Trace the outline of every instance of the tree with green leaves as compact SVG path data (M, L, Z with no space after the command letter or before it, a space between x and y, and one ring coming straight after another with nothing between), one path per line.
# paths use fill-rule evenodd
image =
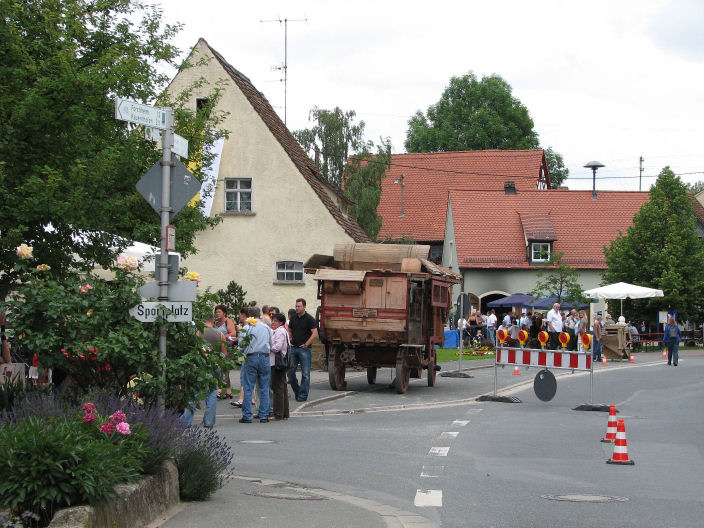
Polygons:
M311 128L294 131L293 134L307 153L315 158L320 156L320 170L330 183L338 187L342 187L343 174L350 154L359 152L365 145L364 138L365 121L354 124L356 114L354 110L344 111L337 107L332 110L321 109L316 106L311 109L308 120L316 123Z
M377 210L381 195L381 183L391 163L391 144L388 138L377 147L377 152L374 156L366 148L359 154L352 157L347 169L344 185L345 194L354 202L352 213L358 223L372 241L376 240L382 223L382 218L377 214Z
M703 190L704 190L704 181L701 181L701 180L691 184L686 185L692 194L697 194Z
M528 293L536 298L547 295L552 296L557 296L556 302L560 303L567 302L575 306L589 301L582 293L583 289L579 281L579 272L574 268L562 262L564 256L563 252L552 253L550 260L537 272L538 279L534 288Z
M528 110L512 93L512 88L503 78L495 74L478 79L474 73L470 72L466 75L451 78L438 102L428 107L426 114L419 111L409 119L405 146L408 152L438 152L442 151L532 149L539 148L538 136ZM568 174L561 157L550 148L545 151L551 178L551 186L558 187ZM557 172L553 180L552 168Z
M552 147L548 147L544 150L551 186L551 188L556 189L566 180L569 174L569 169L565 167L562 155L554 151Z
M161 156L153 142L145 138L143 127L136 127L114 118L114 97L119 96L154 105L174 102L158 98L168 79L161 65L176 65L178 51L170 42L181 26L161 24L161 11L138 0L30 0L0 2L0 171L0 194L5 198L0 213L0 298L23 276L18 274L16 248L23 243L31 245L40 262L51 267L56 277L68 269L92 269L95 264L109 267L120 248L133 240L159 245L159 217L135 190L135 184ZM193 153L207 151L200 147L212 140L217 116L197 115L175 105L178 132L190 141ZM204 217L196 207L186 207L173 219L177 229L177 250L184 254L194 253L194 234L219 220ZM210 101L217 99L217 88Z
M660 173L656 182L649 192L649 199L634 216L632 226L603 250L608 268L603 274L603 284L621 281L664 290L665 297L628 301L628 309L632 319L655 320L657 310L678 310L680 321L700 321L704 315L704 244L697 232L691 199L686 186L669 167L665 167Z

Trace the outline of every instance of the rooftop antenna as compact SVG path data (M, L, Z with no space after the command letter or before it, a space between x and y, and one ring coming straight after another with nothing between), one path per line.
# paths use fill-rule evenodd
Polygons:
M287 28L288 22L307 22L307 17L296 19L290 19L286 18L282 19L279 15L276 19L262 20L260 18L260 23L278 22L284 26L285 34L284 59L283 66L274 66L272 69L281 71L282 70L284 74L283 83L284 81L284 125L287 121L287 50Z

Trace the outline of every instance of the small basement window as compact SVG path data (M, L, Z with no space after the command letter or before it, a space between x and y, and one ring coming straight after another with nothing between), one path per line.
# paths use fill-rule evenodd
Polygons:
M276 283L303 283L303 263L299 261L278 261L276 264Z

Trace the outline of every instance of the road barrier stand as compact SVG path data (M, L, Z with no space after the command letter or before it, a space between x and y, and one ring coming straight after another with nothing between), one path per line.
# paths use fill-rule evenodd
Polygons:
M607 431L605 436L601 440L601 442L608 443L615 442L617 430L616 409L615 405L611 405L610 407L608 420L607 425Z
M562 346L561 350L545 349L549 336L544 330L538 334L538 339L542 346L540 349L524 348L528 335L523 331L518 332L519 346L505 346L506 341L515 343L515 339L510 341L508 334L504 329L498 329L497 334L498 345L496 351L494 365L494 391L492 395L479 396L478 401L496 401L517 403L521 401L517 398L498 397L497 392L497 378L498 366L514 365L513 375L520 375L519 366L537 367L541 369L535 379L534 390L539 399L543 401L550 401L556 392L556 379L549 369L558 369L590 372L590 403L578 406L573 410L592 410L608 412L610 407L603 405L593 405L593 365L591 351L591 336L587 334L583 338L584 351L567 351L566 347L571 337L565 332L559 334L558 339Z
M624 419L619 419L617 425L617 430L612 458L606 461L607 464L630 465L634 465L634 461L628 458L628 453Z

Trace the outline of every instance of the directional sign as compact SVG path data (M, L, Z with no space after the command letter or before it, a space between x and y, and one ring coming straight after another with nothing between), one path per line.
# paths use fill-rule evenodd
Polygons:
M158 315L164 317L170 322L188 322L192 321L192 302L168 302L144 302L130 309L129 312L134 318L141 322L155 322Z
M188 158L188 141L184 138L175 133L173 134L174 142L172 148L172 152L178 155L182 158Z
M186 168L181 162L176 155L172 153L172 161L174 165L171 170L170 204L173 210L169 217L176 215L194 196L200 192L201 184ZM158 162L137 182L136 187L138 191L152 207L159 214L162 203L162 165Z
M162 108L154 107L126 99L120 98L115 98L115 118L137 124L156 128L164 130L168 128L167 117L167 111Z
M170 282L168 286L168 300L178 302L196 301L196 293L197 283L194 281L181 281L177 282ZM138 291L143 298L159 298L159 284L156 280L143 285Z

